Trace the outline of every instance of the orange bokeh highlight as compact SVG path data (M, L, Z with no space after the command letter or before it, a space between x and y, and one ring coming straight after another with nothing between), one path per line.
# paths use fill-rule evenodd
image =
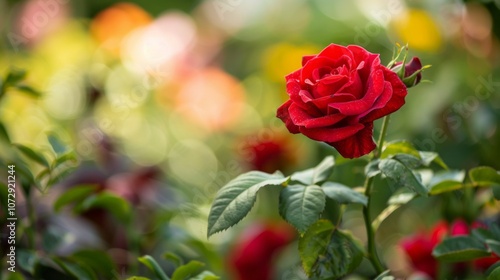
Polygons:
M104 48L118 55L122 41L129 33L137 28L145 26L151 22L152 18L148 13L138 6L128 3L118 3L100 12L92 21L90 29L93 36L102 46Z
M211 131L224 129L229 127L235 123L241 115L243 110L245 100L244 89L236 79L228 74L217 68L210 68L196 73L184 80L183 85L175 100L176 106L182 115L186 117L190 120Z

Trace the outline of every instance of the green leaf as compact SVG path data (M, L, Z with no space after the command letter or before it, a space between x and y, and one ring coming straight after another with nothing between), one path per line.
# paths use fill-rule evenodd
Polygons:
M484 166L480 166L482 167L477 167L470 170L469 173L469 177L471 181L471 182L480 187L489 187L493 185L500 185L500 174L494 169L490 167Z
M269 186L279 186L287 182L290 178L285 178L281 173L269 174L257 171L253 171L241 175L231 181L219 190L211 208L208 219L208 229L207 233L208 237L216 233L227 229L236 224L247 215L255 203L257 193L262 187Z
M411 155L416 157L420 157L419 153L411 143L407 141L395 141L385 144L381 156L382 159L398 154L406 154Z
M50 168L50 166L48 162L43 155L26 146L19 144L13 144L13 146L17 148L22 154L38 163L43 165L48 168Z
M143 263L146 266L161 280L170 280L170 279L164 272L161 268L159 264L150 256L149 255L145 255L143 256L138 258L139 262Z
M0 122L0 138L4 140L5 142L9 143L11 142L10 139L9 135L6 128L3 124L3 123Z
M300 256L304 270L308 276L311 276L313 265L317 262L318 258L324 254L333 234L335 227L330 221L326 220L318 220L317 222L310 226L306 232L299 240L298 247Z
M498 256L500 256L500 241L495 240L491 239L486 240L486 242L489 249Z
M497 267L488 275L487 280L496 280L500 279L500 266L498 267Z
M198 275L201 271L205 264L201 262L194 260L188 263L177 268L174 272L171 278L173 280L185 280L189 279L194 276Z
M430 195L436 195L442 193L451 191L463 188L464 186L463 182L465 177L465 171L450 170L441 172L435 174L431 180L428 187Z
M170 252L168 252L163 255L163 258L171 262L177 267L182 266L184 263L181 257L180 257L174 253Z
M62 194L55 202L53 207L56 212L60 211L62 207L71 203L82 201L97 190L97 186L93 185L82 185L80 186L75 186L69 189L62 193Z
M374 279L377 280L395 280L396 278L390 275L390 270L387 270L385 271L379 275Z
M365 168L365 175L369 178L373 177L381 173L379 168L378 167L380 160L377 159L368 163Z
M16 84L21 81L25 78L27 73L26 72L25 70L17 68L10 68L5 80L5 84L9 86L15 85Z
M492 188L492 192L494 197L496 200L500 200L500 185L494 185Z
M420 158L423 165L428 166L433 162L434 162L440 166L444 169L448 169L448 167L444 162L441 157L437 153L433 152L423 151L419 151Z
M327 180L331 174L335 163L333 156L327 156L320 164L313 168L298 172L293 173L290 180L302 183L306 185L313 185L321 183Z
M56 154L58 156L60 156L66 153L68 149L67 148L56 135L55 133L49 133L47 136L48 141L51 146L53 150Z
M126 279L129 280L152 280L149 278L137 276L133 276Z
M339 183L331 182L326 182L321 186L326 196L340 203L345 204L354 203L358 203L366 206L368 200L366 196L346 186Z
M38 97L42 96L42 94L40 92L33 88L27 85L23 84L18 84L14 86L14 87L18 90L33 97L39 98Z
M72 254L69 258L79 263L83 263L85 264L94 271L100 275L105 279L112 279L114 275L113 273L116 269L115 265L112 259L107 254L103 254L102 250L92 249L83 249Z
M52 186L61 181L75 171L76 167L77 166L67 165L58 165L60 166L56 166L54 170L52 170L51 179L47 182L47 186Z
M86 268L81 265L83 264L76 264L63 259L58 257L53 257L52 260L56 263L68 274L75 277L76 279L83 280L97 280L97 276L93 275L93 273Z
M382 222L394 212L402 206L406 204L412 200L418 195L414 193L410 193L406 191L402 191L402 192L397 193L390 197L388 201L389 206L384 209L372 222L372 226L375 232L376 232Z
M291 185L282 189L280 193L279 204L279 210L280 214L283 218L297 229L300 233L304 233L310 225L312 225L319 217L325 206L325 195L321 187L314 185L309 186L297 185Z
M427 188L423 185L418 177L409 169L405 165L398 161L394 159L384 159L379 162L379 167L383 174L390 179L396 184L400 186L405 187L418 194L422 196L427 196Z
M76 154L72 151L70 151L64 154L61 154L56 158L52 164L52 168L55 168L65 163L69 164L73 166L76 166L77 162L77 158Z
M221 278L217 276L213 273L209 271L203 271L203 272L194 277L190 278L190 280L217 280Z
M40 260L40 258L36 252L35 251L31 251L20 249L22 250L18 250L18 256L17 263L23 270L28 271L33 276L35 272L35 268L37 264Z
M404 154L397 154L393 156L389 158L391 158L395 159L400 162L404 165L409 169L414 169L419 167L422 165L421 160L417 157L412 155Z
M123 198L107 192L103 192L98 194L87 197L80 205L79 211L85 211L94 208L100 208L105 209L115 216L119 221L126 223L130 220L131 208L130 204Z
M459 262L472 260L477 258L489 256L490 254L486 248L483 243L476 239L468 236L457 236L453 237L449 237L445 239L439 244L434 248L432 255L436 258L441 261L450 262Z
M312 275L311 279L337 279L351 272L359 266L363 258L363 251L362 247L358 241L353 239L352 235L346 233L338 230L335 230L332 236L324 254L319 257L312 269Z

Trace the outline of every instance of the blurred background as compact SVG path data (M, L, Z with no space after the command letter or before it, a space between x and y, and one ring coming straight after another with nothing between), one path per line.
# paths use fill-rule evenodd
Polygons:
M252 214L233 229L206 240L206 219L214 195L225 183L243 172L254 169L270 172L281 169L285 174L315 165L326 155L334 154L337 162L334 179L353 187L362 184L364 160L345 161L331 148L298 135L291 135L274 113L287 98L284 75L299 68L302 56L317 53L330 43L360 45L374 53L380 53L384 65L390 61L395 43L408 44L410 54L433 66L424 72L425 82L409 92L406 105L391 117L388 140L407 139L419 149L439 152L451 168L463 169L486 164L500 170L500 133L498 126L500 115L500 1L416 0L339 1L319 0L199 0L140 1L88 0L45 0L13 1L0 0L0 72L3 76L12 67L28 70L26 82L43 94L36 98L12 91L1 99L0 118L13 141L49 154L48 134L53 134L77 153L80 164L66 179L37 196L36 205L41 222L37 227L42 243L45 236L65 236L53 249L53 254L67 257L84 248L96 250L108 260L114 274L102 276L121 279L143 269L133 267L131 259L146 253L157 256L171 251L185 260L197 259L206 263L206 268L225 279L236 279L233 273L236 248L251 230L270 230L267 224L279 219L274 190L260 193ZM97 185L99 191L108 191L124 199L132 208L131 226L126 227L105 209L93 209L76 215L69 210L54 212L51 204L69 188L88 184ZM439 213L420 216L417 210L405 209L405 219L397 215L383 225L383 232L399 231L398 235L381 235L382 244L389 246L401 237L436 220ZM282 251L272 279L302 279L295 244L272 249ZM353 209L353 217L345 225L363 239L359 209ZM294 243L288 233L278 232L283 244ZM398 262L395 266L404 274L409 269ZM161 260L166 270L172 269L172 262ZM45 273L57 273L48 263ZM388 248L386 259L396 254Z

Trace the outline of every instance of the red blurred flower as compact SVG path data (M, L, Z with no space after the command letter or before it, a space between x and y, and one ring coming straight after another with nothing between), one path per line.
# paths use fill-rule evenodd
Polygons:
M287 86L287 93L291 98L277 110L277 117L281 119L291 133L301 133L314 140L324 142L336 148L343 157L352 158L360 157L374 150L376 146L372 138L373 130L373 121L396 111L405 103L404 99L407 93L407 89L397 74L380 64L379 54L370 53L361 47L352 45L347 47L331 44L317 55L303 57L302 68L286 76Z
M296 154L290 140L280 136L276 137L266 137L266 139L260 139L257 135L248 137L238 142L238 152L242 155L243 160L247 162L248 166L251 170L257 170L269 173L273 173L277 170L284 170L295 162L295 154Z
M256 223L248 228L243 234L239 236L234 247L229 251L227 262L230 269L234 274L234 278L230 279L241 280L272 280L273 261L278 253L295 238L295 232L292 227L284 223L273 224L269 223Z
M452 236L467 235L469 234L471 229L482 227L485 227L481 222L474 222L470 227L462 218L454 221L450 226L446 221L441 221L436 224L429 235L422 233L403 239L399 244L408 256L414 269L417 271L422 272L435 279L438 265L437 261L432 255L433 249L448 235ZM497 255L492 254L492 256L474 260L473 264L476 269L483 271L489 268L493 264L500 259ZM463 263L457 263L454 267L454 272L457 274L461 274L466 267Z

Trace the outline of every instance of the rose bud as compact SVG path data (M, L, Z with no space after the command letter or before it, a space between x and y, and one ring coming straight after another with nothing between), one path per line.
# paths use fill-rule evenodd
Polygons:
M410 62L406 63L404 69L402 66L403 62L398 62L390 69L398 74L401 79L408 88L417 85L421 81L422 77L421 71L424 69L419 58L417 57L413 57Z

